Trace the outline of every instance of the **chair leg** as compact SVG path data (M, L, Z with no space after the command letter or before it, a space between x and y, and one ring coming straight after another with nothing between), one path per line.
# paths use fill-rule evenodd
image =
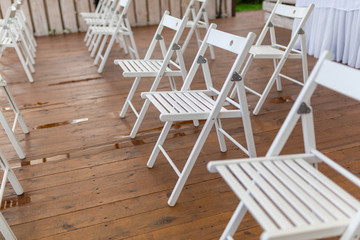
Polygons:
M308 66L306 44L306 40L304 34L302 34L300 35L301 41L302 60L303 74L303 78L304 84L307 81L308 77Z
M3 169L3 170L8 169L8 179L14 190L17 195L22 195L24 192L22 187L20 183L12 169L8 163L5 157L1 151L0 152L0 164Z
M224 136L225 135L218 130L222 128L221 120L219 119L218 118L216 122L215 120L215 125L218 138L220 149L221 152L226 152L227 150L227 149Z
M33 82L33 79L30 71L29 70L28 66L27 66L23 56L20 49L19 48L16 43L15 43L14 47L16 51L22 65L28 78L30 82Z
M245 204L244 204L242 200L237 207L229 222L220 238L220 240L227 240L229 236L231 237L234 235L240 224L247 211Z
M101 38L104 36L99 34L97 35L93 38L93 39L91 44L89 48L89 51L91 51L90 57L94 57L96 53L96 51L101 41Z
M85 46L89 48L89 51L91 51L91 45L90 45L96 36L92 30L93 29L90 29L92 27L89 27L89 32L90 30L89 35L86 41Z
M169 79L170 86L173 91L177 90L176 89L176 84L174 78L175 77L170 76Z
M125 118L126 113L130 103L136 91L138 86L141 79L140 77L136 77L131 88L126 100L124 104L120 114L120 118Z
M272 87L276 80L276 78L278 74L275 71L274 73L270 79L266 87L262 93L260 98L253 112L254 115L258 115L259 112L267 97Z
M147 98L144 103L137 119L130 134L131 139L132 138L135 138L138 131L148 109L150 105L150 102Z
M200 153L201 149L202 149L209 134L214 124L216 119L208 119L205 124L189 156L177 182L168 201L168 205L170 206L174 206L175 205L182 190L187 180L196 161Z
M14 148L18 155L20 159L24 159L25 157L25 155L22 150L14 135L14 134L8 124L8 123L3 114L1 110L0 113L0 120L1 124L5 131Z
M109 42L104 55L100 64L100 65L98 69L98 73L101 73L102 72L107 60L107 59L109 55L115 40L115 36L112 36L112 37ZM102 50L102 48L100 52L100 49L98 54L101 54ZM100 55L96 56L99 57L100 57Z
M277 91L280 91L278 92L282 91L282 88L281 77L278 75L276 79L277 87ZM274 71L275 71L278 64L278 60L277 59L273 59L274 63Z
M105 46L107 42L108 36L107 34L106 37L105 35L98 50L97 51L97 53L94 61L94 65L98 64L98 62ZM95 48L95 46L93 50L95 50L96 52Z
M0 230L2 234L6 240L15 240L17 239L15 235L11 229L3 215L0 212Z
M201 45L201 37L199 32L199 28L197 27L195 27L195 33L197 41L198 47L202 46Z
M171 127L173 122L166 122L159 137L153 150L147 164L148 168L152 168L154 165L158 155L160 151L159 145L160 146L162 146L166 138Z
M132 31L129 35L130 40L131 44L131 48L133 49L135 56L136 59L139 59L139 55L135 41L134 37L132 33Z
M244 80L245 78L245 76L252 62L254 57L253 56L252 54L248 59L240 75L241 75ZM236 93L236 87L234 87L230 95L230 98L234 98Z
M13 99L13 98L10 92L5 85L4 87L3 87L6 94L6 96L10 104L12 109L13 109L14 113L18 115L18 121L22 129L25 134L29 133L29 131L25 122L23 119L22 115L21 115L20 111L17 106Z
M284 55L279 62L268 83L266 87L261 95L260 99L257 104L253 112L254 115L258 115L259 112L269 93L281 70L285 63L287 56Z

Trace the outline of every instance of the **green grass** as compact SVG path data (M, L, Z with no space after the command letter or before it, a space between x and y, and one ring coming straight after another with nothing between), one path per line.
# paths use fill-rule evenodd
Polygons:
M262 5L261 3L259 4L251 4L241 3L236 5L236 12L242 11L257 10L262 9Z

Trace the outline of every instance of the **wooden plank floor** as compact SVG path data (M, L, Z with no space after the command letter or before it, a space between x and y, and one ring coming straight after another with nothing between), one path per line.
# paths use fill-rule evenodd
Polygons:
M111 63L117 58L128 58L115 47L102 74L98 74L84 45L83 34L66 35L38 38L35 83L28 82L14 52L8 50L1 59L0 71L8 81L10 88L32 133L25 135L18 128L16 135L27 156L25 160L19 160L2 130L0 136L1 149L10 161L25 190L24 196L16 197L8 187L2 207L2 212L19 239L218 239L238 203L237 199L218 174L209 174L205 167L209 160L237 158L246 156L229 143L227 153L219 153L215 132L212 132L175 207L167 207L167 200L177 178L161 155L152 170L146 168L146 162L163 125L159 120L157 109L151 108L137 138L131 141L128 136L134 121L134 116L130 111L125 119L119 119L120 110L133 80L123 78L118 67ZM360 175L359 158L359 121L360 105L352 101L320 88L313 99L318 146L323 151L356 174ZM285 81L283 92L272 91L259 116L252 116L257 151L259 156L265 154L301 88ZM194 128L191 122L179 122L171 130L166 148L179 166L183 165L201 128ZM236 18L215 20L219 29L244 36L250 31L260 34L263 23L263 12L256 11L238 14ZM249 85L261 90L273 71L272 61L258 61L253 63L246 80ZM210 63L216 85L220 84L230 69L233 58L216 48L216 59ZM258 239L261 230L248 213L237 234L237 239ZM156 27L140 27L133 30L140 53L143 57ZM301 132L297 128L284 152L293 153L302 151ZM240 120L224 121L224 126L238 138L244 138ZM300 62L290 61L283 71L301 79ZM358 189L339 178L331 171L330 176L359 198ZM197 50L196 42L192 42L186 53L185 61L189 67ZM279 29L278 41L283 42L290 37L290 31ZM142 91L148 90L152 79L145 79L140 86ZM251 110L254 108L257 98L249 93L248 98ZM0 101L7 116L12 117L2 95ZM204 85L199 74L193 88L199 88ZM168 82L164 80L159 89L168 89ZM309 57L310 69L316 60ZM136 106L140 106L142 101L137 97ZM319 166L322 170L329 171L323 166Z

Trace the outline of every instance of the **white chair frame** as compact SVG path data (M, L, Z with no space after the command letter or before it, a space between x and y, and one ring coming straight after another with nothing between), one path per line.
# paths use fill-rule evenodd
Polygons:
M1 184L0 191L0 202L1 204L2 200L7 181L9 180L10 183L14 190L17 195L22 195L24 192L22 187L20 183L12 169L9 164L2 152L0 150L0 166L4 173ZM3 215L0 212L0 231L6 240L15 240L17 239L15 235L11 229Z
M166 122L150 157L147 166L151 169L154 165L158 155L161 151L179 178L169 199L168 204L174 206L183 188L213 126L215 125L221 152L226 152L225 136L241 150L249 156L256 157L256 152L244 85L241 76L236 73L240 70L249 50L255 39L255 34L250 32L246 38L240 37L216 30L216 25L212 24L209 29L193 63L188 75L181 90L169 92L156 92L142 93L142 97L146 97L161 113L160 120ZM197 121L202 119L206 120L202 130L190 154L182 171L178 169L173 161L162 146L174 121L183 121L188 120ZM235 54L237 56L220 92L213 87L209 66L207 60L203 57L210 45L221 48ZM247 148L243 146L224 130L221 123L221 118L239 118L241 116L246 140ZM201 64L207 89L202 91L198 90L190 91L190 86L195 75ZM238 95L238 102L234 101L227 97L235 84ZM229 102L235 109L226 109L224 106L225 101Z
M244 78L253 59L273 59L274 63L274 71L265 88L262 93L260 93L246 86L246 90L260 97L258 102L254 109L253 114L257 116L268 95L276 80L278 91L282 91L281 77L301 86L303 86L308 77L308 68L305 33L303 29L314 7L313 3L306 8L302 7L296 7L282 4L282 0L278 0L263 29L255 45L250 49L250 56L241 74ZM288 45L286 46L281 45L276 42L275 28L272 22L277 15L283 16L294 19L301 19L300 23L293 35ZM293 59L302 59L303 83L295 79L280 73L285 63L288 58ZM271 45L262 45L263 41L266 36L268 31L270 32ZM301 49L300 51L293 48L299 36L301 41ZM235 91L233 91L231 97L235 97Z
M188 22L186 28L190 28L190 29L186 38L183 44L182 45L182 53L184 54L185 51L191 39L194 32L195 32L197 41L199 48L201 45L202 39L200 35L199 29L202 28L206 30L206 33L208 30L210 25L209 22L208 16L206 11L206 7L209 1L210 0L191 0L185 12L187 12L190 20ZM213 46L210 46L210 49L211 59L215 59L215 54ZM200 5L199 10L196 14L195 6L194 6L197 1Z
M90 27L99 26L108 26L116 12L115 10L117 1L115 0L108 0L104 5L102 9L102 11L99 15L99 16L91 18L86 18L84 19L85 23L89 26L84 38L85 43L86 41L86 46L89 47L88 51L92 51L92 49L94 45L90 43L97 41L93 39L96 38L96 34L95 36L92 31L93 29Z
M14 132L17 124L18 122L20 126L25 134L29 134L29 131L25 122L20 112L20 111L15 102L12 95L7 87L7 83L6 82L2 77L0 74L0 87L2 87L4 91L11 108L15 115L14 121L11 128L7 121L1 109L0 110L0 122L8 137L10 141L18 155L20 159L24 159L25 155L18 142L15 137Z
M313 115L310 100L317 86L322 86L360 101L360 71L331 61L332 56L331 52L324 52L320 58L308 80L299 95L290 112L265 157L224 161L215 161L208 164L209 172L218 172L241 200L230 221L220 239L232 239L245 214L248 209L264 230L260 239L314 239L341 236L341 240L359 239L360 234L360 201L349 194L317 169L318 163L323 162L354 184L360 188L360 179L317 150L316 146ZM301 118L304 139L305 153L301 154L278 156L300 118Z
M185 80L187 73L180 45L178 44L187 22L187 17L185 16L181 19L170 16L168 11L165 12L152 40L144 59L138 60L115 60L114 63L119 65L122 68L124 77L135 77L133 84L121 111L120 118L124 118L129 107L130 106L137 118L130 135L131 138L135 138L141 124L145 116L150 103L147 99L139 112L137 111L131 102L137 89L142 77L155 77L154 81L149 91L155 91L160 83L162 77L168 77L169 79L171 88L175 91L176 87L174 77L178 76ZM168 49L166 47L164 38L161 34L165 27L175 31L175 33ZM163 59L151 59L156 46L159 43ZM170 59L176 53L179 65Z
M25 38L16 19L17 10L15 6L13 6L8 9L7 15L10 17L6 17L0 30L0 57L2 56L3 52L6 48L10 47L14 48L17 54L27 76L30 82L34 82L32 75L35 71L33 64L35 63L33 55L30 50L28 43Z
M111 50L115 41L119 42L120 46L124 49L125 54L130 54L131 59L138 59L139 55L129 21L126 15L129 6L132 0L120 0L111 24L108 27L92 27L92 33L97 36L93 38L94 46L91 55L92 58L97 50L97 53L94 62L95 66L101 58L101 61L98 70L99 74L102 72ZM103 53L106 43L107 45L104 55ZM107 42L109 37L111 37L108 43ZM112 24L114 22L114 27Z

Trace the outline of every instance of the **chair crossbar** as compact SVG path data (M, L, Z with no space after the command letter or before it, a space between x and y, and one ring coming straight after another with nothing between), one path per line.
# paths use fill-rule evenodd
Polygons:
M169 156L165 150L161 145L158 145L158 147L171 166L175 172L178 176L179 178L181 175L181 173L175 164Z
M15 132L15 130L19 117L19 113L16 113L15 116L15 118L13 122L12 128L12 132Z
M304 86L304 83L297 80L286 75L280 73L279 76L288 80L299 85Z
M128 103L130 106L133 112L136 116L137 117L139 117L139 113L138 112L134 106L131 101L128 101Z
M224 130L224 129L220 128L217 130L219 131L226 137L235 145L240 149L247 155L250 155L249 151L237 141L229 134Z

